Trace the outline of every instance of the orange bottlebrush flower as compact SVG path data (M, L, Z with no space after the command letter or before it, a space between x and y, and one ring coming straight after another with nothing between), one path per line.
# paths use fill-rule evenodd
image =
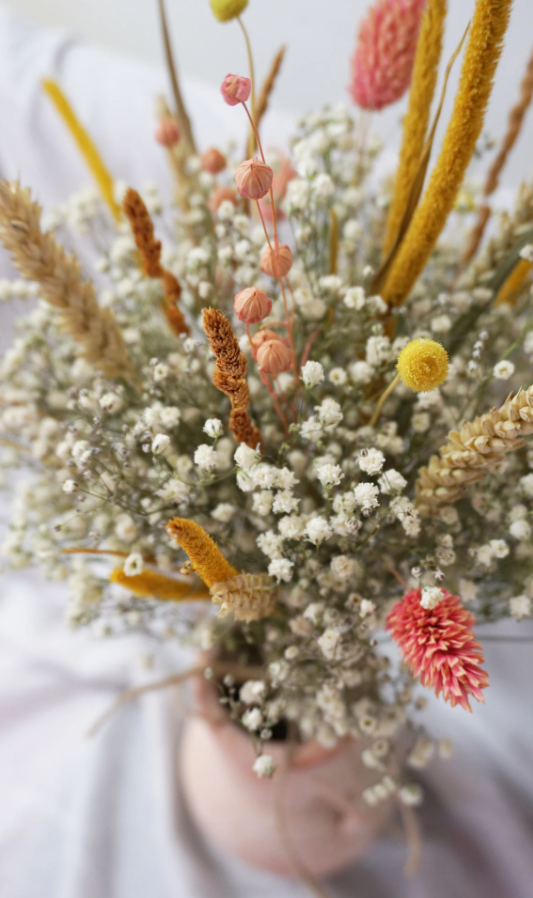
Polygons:
M155 239L153 222L147 209L141 197L138 192L130 188L127 192L123 202L123 208L132 230L136 245L142 257L145 272L147 276L160 279L162 282L165 296L162 306L168 322L170 326L176 335L189 334L189 328L177 303L181 295L181 287L175 276L161 265L161 242Z
M409 591L393 608L387 617L386 628L391 631L393 639L398 643L406 662L415 676L419 677L422 685L433 688L437 697L442 691L444 699L454 706L458 704L466 710L472 711L467 696L471 695L479 701L484 702L481 690L488 686L488 675L480 666L484 659L479 643L475 640L472 628L476 619L462 605L459 598L442 589L443 596L434 607L425 607L421 604L422 589ZM433 605L432 601L425 605Z
M230 428L236 441L245 443L253 449L262 443L260 431L252 423L247 410L250 402L250 393L245 378L247 367L246 359L240 348L229 321L220 311L211 308L204 309L203 326L212 350L217 360L213 378L214 385L229 397L232 407L232 413L230 417Z
M168 577L153 570L145 569L139 574L128 576L121 567L113 570L109 578L111 582L116 583L124 587L137 596L162 600L189 601L209 600L211 595L197 584Z
M209 588L213 587L215 583L221 583L238 574L237 570L231 566L221 553L216 544L206 532L197 524L193 521L176 517L170 520L167 525L167 532L187 554L194 569Z

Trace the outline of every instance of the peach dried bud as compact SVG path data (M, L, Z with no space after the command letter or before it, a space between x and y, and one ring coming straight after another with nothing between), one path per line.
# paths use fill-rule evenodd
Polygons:
M273 172L270 167L257 158L254 158L249 160L245 160L237 169L235 176L235 180L238 192L242 197L252 200L258 200L265 196L269 191L273 180Z
M214 175L219 173L225 169L227 165L226 157L217 149L215 147L211 147L202 154L200 161L202 170Z
M251 92L251 80L244 76L228 74L223 81L220 89L225 102L230 106L234 106L247 101Z
M155 138L158 143L165 148L170 149L178 143L181 137L181 133L177 125L172 119L167 117L160 120L155 131Z
M261 345L257 351L257 363L262 373L269 374L275 377L279 374L288 370L291 365L291 354L289 348L279 339L268 340Z
M272 307L272 302L265 292L255 287L251 287L241 291L234 297L234 309L239 320L247 324L255 324L265 319L270 314Z
M273 247L267 245L262 252L260 259L260 268L263 273L274 278L280 278L286 276L292 267L293 261L292 253L290 249L287 245L279 245L277 250Z

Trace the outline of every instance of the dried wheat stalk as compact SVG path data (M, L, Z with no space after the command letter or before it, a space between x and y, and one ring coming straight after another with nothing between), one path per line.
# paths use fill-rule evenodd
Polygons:
M272 93L283 62L286 51L286 45L282 45L272 62L271 68L262 86L261 92L258 98L256 106L256 127L258 127L268 108L270 97Z
M533 385L526 390L520 390L514 397L512 393L500 408L495 408L471 422L463 422L460 431L451 431L438 456L431 457L428 467L421 469L416 486L416 501L421 514L428 516L437 512L440 506L452 504L463 496L465 487L484 478L486 474L497 469L507 454L523 446L525 437L533 433Z
M82 279L80 264L74 255L68 256L52 234L41 229L41 207L31 199L30 191L21 187L18 182L0 181L0 239L7 250L12 254L15 265L24 277L40 284L42 298L60 311L64 327L80 347L82 356L106 377L112 378L121 377L136 386L137 379L120 330L111 311L100 307L97 301L94 285Z

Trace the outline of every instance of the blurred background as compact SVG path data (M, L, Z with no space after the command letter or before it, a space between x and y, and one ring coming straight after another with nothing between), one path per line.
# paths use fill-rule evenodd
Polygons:
M245 14L252 40L259 76L264 75L276 50L282 42L288 44L288 53L275 96L275 103L285 110L299 114L326 103L348 99L345 88L349 78L349 60L354 44L358 21L369 5L368 0L252 0ZM35 22L70 30L99 44L154 64L162 63L161 44L156 0L8 0L8 5ZM166 0L177 56L184 76L218 85L228 71L246 71L246 58L240 29L234 22L221 26L212 16L207 0ZM515 0L511 23L486 123L486 131L495 138L502 133L509 106L515 101L522 72L531 49L533 17L533 0ZM513 152L506 174L506 185L514 185L530 175L532 165L533 119L530 115L518 146ZM474 0L449 0L449 8L444 59L448 60L460 41L474 8ZM374 117L374 125L387 140L398 141L400 120L405 101ZM447 103L441 119L441 133L451 106L461 63L456 62L447 95Z

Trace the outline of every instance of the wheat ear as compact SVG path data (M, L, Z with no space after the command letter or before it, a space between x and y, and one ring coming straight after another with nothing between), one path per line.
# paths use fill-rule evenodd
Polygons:
M431 515L438 511L439 507L452 504L463 496L465 488L470 484L482 480L490 471L494 471L508 454L524 445L524 437L533 433L533 385L525 390L520 390L514 397L512 393L500 408L495 408L471 422L463 422L460 431L451 431L438 456L432 456L428 466L421 469L416 486L417 505L422 515Z
M120 377L136 386L137 380L132 362L128 354L121 331L111 311L100 307L97 301L94 284L81 278L81 265L74 255L68 255L50 232L43 232L40 221L42 209L37 202L32 201L30 191L21 187L18 182L12 183L0 180L0 239L5 247L12 255L15 265L24 277L39 284L42 297L51 305L58 309L65 329L80 347L82 356L106 377L113 378Z

